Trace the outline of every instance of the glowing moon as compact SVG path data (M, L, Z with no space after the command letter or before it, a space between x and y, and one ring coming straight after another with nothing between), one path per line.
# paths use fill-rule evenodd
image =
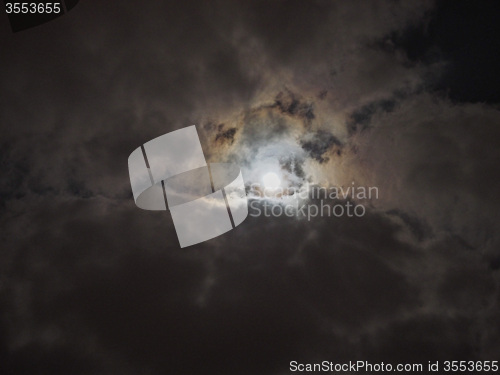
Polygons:
M281 181L279 177L276 173L270 172L263 176L262 180L265 188L277 188L281 185Z

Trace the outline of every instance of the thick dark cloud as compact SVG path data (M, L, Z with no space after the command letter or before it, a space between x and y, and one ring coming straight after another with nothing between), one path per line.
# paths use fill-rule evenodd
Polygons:
M444 73L439 78L430 82L432 88L436 90L446 90L449 97L455 101L464 102L479 102L498 103L500 99L497 88L500 83L500 77L493 72L500 63L500 43L498 37L500 30L497 18L500 13L500 7L494 2L475 3L466 1L456 1L452 2L442 1L437 3L436 8L419 24L414 25L402 31L393 33L391 39L397 47L402 48L412 61L434 62L438 60L446 61L447 67Z
M17 315L11 318L12 333L25 331L25 340L37 342L40 351L51 337L46 331L55 330L49 352L54 356L62 342L73 342L74 335L82 335L81 341L97 339L104 350L117 351L138 366L172 367L181 373L186 366L197 373L208 366L212 372L239 371L240 361L246 358L248 370L256 370L262 361L273 362L278 369L290 354L299 355L303 348L314 344L316 338L322 336L323 319L342 330L357 329L380 319L389 319L403 306L412 307L415 303L401 271L391 270L384 258L376 255L358 257L366 252L364 240L349 244L349 237L378 221L364 220L352 223L329 222L335 226L333 232L321 229L328 222L312 223L291 220L249 219L246 227L232 232L217 243L208 243L189 250L182 256L174 251L175 244L168 250L165 233L173 237L172 229L165 231L165 220L154 220L145 213L137 217L131 204L125 209L85 217L85 211L93 211L98 203L69 202L63 207L71 209L73 219L61 208L60 214L48 207L37 215L52 218L26 236L13 262L33 276L27 281L20 275L13 274L12 284L18 283L17 292L25 294L21 303L28 304L36 314L31 322ZM390 239L380 250L392 252L412 252L411 248ZM121 221L139 230L145 237L133 239L134 234L120 233ZM385 220L370 231L395 231L392 224ZM302 236L313 227L317 237L309 241ZM80 358L99 362L99 358L80 352ZM335 234L345 226L356 227L339 237ZM344 273L366 275L362 278L351 279L343 277ZM52 257L45 260L43 250L50 246ZM66 349L77 352L80 341ZM54 231L59 220L66 223L63 228ZM292 226L298 235L285 235ZM30 221L39 223L34 214L28 214ZM187 365L201 356L204 362ZM385 291L374 300L377 289ZM359 308L367 303L373 306L369 309ZM278 238L282 246L275 246ZM147 243L158 244L153 248Z
M234 141L234 138L237 131L237 128L234 127L227 129L224 128L224 124L220 124L218 127L218 132L216 136L215 137L215 141L223 144L224 143L229 142L231 145Z
M384 99L374 102L368 104L354 110L349 119L347 125L349 134L351 135L358 131L362 131L369 128L372 117L378 112L391 112L394 108L396 104L395 100Z
M254 1L250 2L105 2L81 2L68 14L34 29L12 34L6 18L1 22L0 87L1 166L0 373L12 374L286 374L290 362L369 360L379 362L423 362L440 359L494 360L500 349L499 298L499 190L498 114L496 95L494 11L489 4L484 11L469 3L395 2ZM195 123L208 161L234 161L242 167L246 184L258 181L268 169L276 168L289 186L377 186L380 196L367 202L364 217L249 217L241 226L218 238L180 250L169 213L139 210L134 204L128 179L127 160L129 153L149 139ZM258 206L282 207L273 199L256 201Z
M304 122L304 126L309 126L311 122L315 117L312 103L305 103L298 99L294 94L290 92L286 93L280 92L276 97L275 102L275 106L284 114L301 118Z
M397 238L403 227L381 214L371 213L362 218L282 218L250 217L244 225L221 238L178 252L171 223L162 215L136 210L131 203L119 208L112 201L96 200L89 202L72 201L40 206L36 213L25 212L21 221L35 223L28 233L14 224L6 225L16 246L7 276L12 287L6 294L5 327L9 338L6 368L17 374L35 368L55 373L67 371L84 373L125 367L125 372L149 371L185 373L283 373L291 359L307 361L323 358L349 360L363 352L367 359L408 360L444 359L446 355L470 353L483 333L478 323L482 322L485 303L495 296L494 279L486 273L479 255L450 240L437 242L429 252ZM401 347L397 336L403 333L412 340ZM406 351L406 344L419 349L410 357ZM22 242L12 231L24 232ZM135 231L122 232L123 225ZM452 322L449 314L457 315Z
M301 143L302 148L314 159L321 163L326 163L329 159L325 154L333 149L337 149L333 151L335 151L337 155L341 155L341 148L342 144L334 135L326 131L318 131L307 135L309 136L302 140Z

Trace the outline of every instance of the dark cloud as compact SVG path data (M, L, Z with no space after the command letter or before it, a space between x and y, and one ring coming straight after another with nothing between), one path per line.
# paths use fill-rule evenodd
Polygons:
M368 128L370 126L370 122L373 115L379 111L382 112L391 112L396 105L396 100L381 100L376 102L370 103L359 108L353 111L347 124L349 134L353 135L352 134L358 131L361 131Z
M423 222L417 217L411 215L406 212L403 212L396 209L392 209L387 212L388 215L393 215L401 219L418 241L423 241L423 240L432 236L432 231L430 227L424 222Z
M348 360L363 352L367 359L404 360L429 360L457 353L467 355L482 332L471 323L480 319L485 306L481 299L494 298L493 280L480 263L478 254L464 249L450 254L449 247L453 242L438 242L427 256L423 250L398 239L398 233L404 228L382 215L371 211L363 218L315 218L311 219L248 217L246 224L222 237L179 252L171 222L166 215L136 210L131 203L121 207L103 199L89 202L76 201L38 208L37 213L25 213L22 221L33 223L20 245L14 234L21 230L13 222L5 227L16 246L13 262L22 273L13 269L3 275L10 278L10 287L5 289L8 302L3 308L10 324L2 326L10 338L6 368L17 374L39 367L50 373L64 372L91 373L116 368L132 373L139 371L190 373L280 373L286 371L290 358L311 362L321 357ZM410 355L396 337L402 331L419 350ZM430 276L416 271L433 264L435 268ZM452 263L438 268L439 254ZM476 295L477 303L465 307L471 293ZM330 347L342 344L343 350L332 355ZM447 315L452 311L457 311L456 326ZM123 225L135 229L123 233Z
M500 46L497 36L500 31L496 18L500 11L498 4L492 3L481 4L464 1L438 2L436 8L418 24L412 26L402 31L393 33L391 39L397 47L405 51L411 61L431 63L440 60L446 61L447 67L444 73L436 80L429 82L431 87L436 90L445 90L451 99L458 102L478 102L499 103L500 97L496 88L500 83L498 75L492 73L499 64Z
M303 179L307 177L304 170L304 159L296 157L284 157L279 160L281 168L282 168L291 174L293 174Z
M342 145L340 141L332 134L327 131L320 131L322 130L309 134L301 140L301 147L314 159L320 163L324 163L328 161L329 157L324 155L328 152L333 152L337 155L341 155L341 151Z
M215 138L215 141L220 143L224 143L229 142L227 143L231 144L234 142L234 138L237 131L237 128L232 127L234 128L225 129L223 124L218 125L218 132Z
M378 331L384 340L387 325L400 325L400 313L418 316L421 304L433 304L418 281L407 277L408 267L422 267L427 260L419 250L396 239L399 227L379 214L371 213L363 218L297 220L293 218L249 218L246 225L219 239L198 245L180 254L176 248L173 229L166 216L136 211L132 204L117 209L111 201L94 200L89 204L75 201L53 208L47 206L43 212L25 214L34 225L18 250L15 263L29 275L28 279L10 271L12 287L6 290L12 302L21 292L26 317L12 315L7 331L10 337L24 331L24 339L8 351L11 358L18 358L35 351L40 356L30 356L30 366L46 366L48 372L54 367L41 361L54 361L61 356L67 359L57 371L71 370L83 361L88 365L80 370L84 373L127 359L130 372L151 370L199 373L204 371L224 373L283 372L291 357L311 361L318 355L331 356L329 346L345 341L354 342L361 337L369 337L373 343L363 349L368 353L378 353ZM491 279L476 273L475 268L462 263L477 280L474 284L458 279L454 284L466 283L474 291L491 284ZM406 327L415 338L415 344L431 350L423 332L432 333L433 327L423 331L418 325ZM451 332L441 328L442 337L433 344L446 349ZM346 360L361 348L350 343L340 356ZM120 230L124 224L136 230L125 233ZM451 307L461 302L452 298L445 303ZM19 229L12 223L7 228L10 234ZM445 281L437 281L443 290L449 287ZM42 226L37 216L47 218ZM97 344L99 353L89 349Z
M313 109L313 104L301 102L293 93L289 92L284 93L280 92L276 97L275 102L275 106L279 109L281 113L301 118L306 126L309 126L315 117Z

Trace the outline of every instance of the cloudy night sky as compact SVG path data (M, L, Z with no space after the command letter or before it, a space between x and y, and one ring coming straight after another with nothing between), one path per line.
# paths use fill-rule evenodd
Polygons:
M132 375L181 374L290 374L290 360L302 363L364 361L394 363L425 363L438 360L500 360L500 88L500 9L493 1L186 1L82 0L67 14L36 27L13 33L5 11L0 19L0 374ZM217 238L181 250L170 213L137 209L132 196L127 161L131 152L154 137L195 124L208 162L233 162L241 167L247 188L272 170L288 188L370 186L378 188L379 198L363 201L367 213L361 217L270 217L250 215L240 226ZM258 205L280 206L279 198L255 198Z

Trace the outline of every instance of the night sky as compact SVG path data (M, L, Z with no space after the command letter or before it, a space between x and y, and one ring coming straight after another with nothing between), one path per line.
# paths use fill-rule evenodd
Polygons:
M13 33L6 14L0 16L0 374L128 375L185 374L290 374L290 360L302 363L364 361L394 363L425 363L440 360L500 360L500 21L500 9L494 1L182 1L82 0L67 14L35 27ZM249 216L240 226L219 237L181 250L169 212L141 210L134 205L126 160L133 150L157 136L195 124L208 162L233 162L241 167L247 188L269 171L277 171L286 186L296 188L366 186L378 187L379 198L365 201L366 213L363 217L318 217L313 218ZM252 198L260 205L280 206L279 198Z

